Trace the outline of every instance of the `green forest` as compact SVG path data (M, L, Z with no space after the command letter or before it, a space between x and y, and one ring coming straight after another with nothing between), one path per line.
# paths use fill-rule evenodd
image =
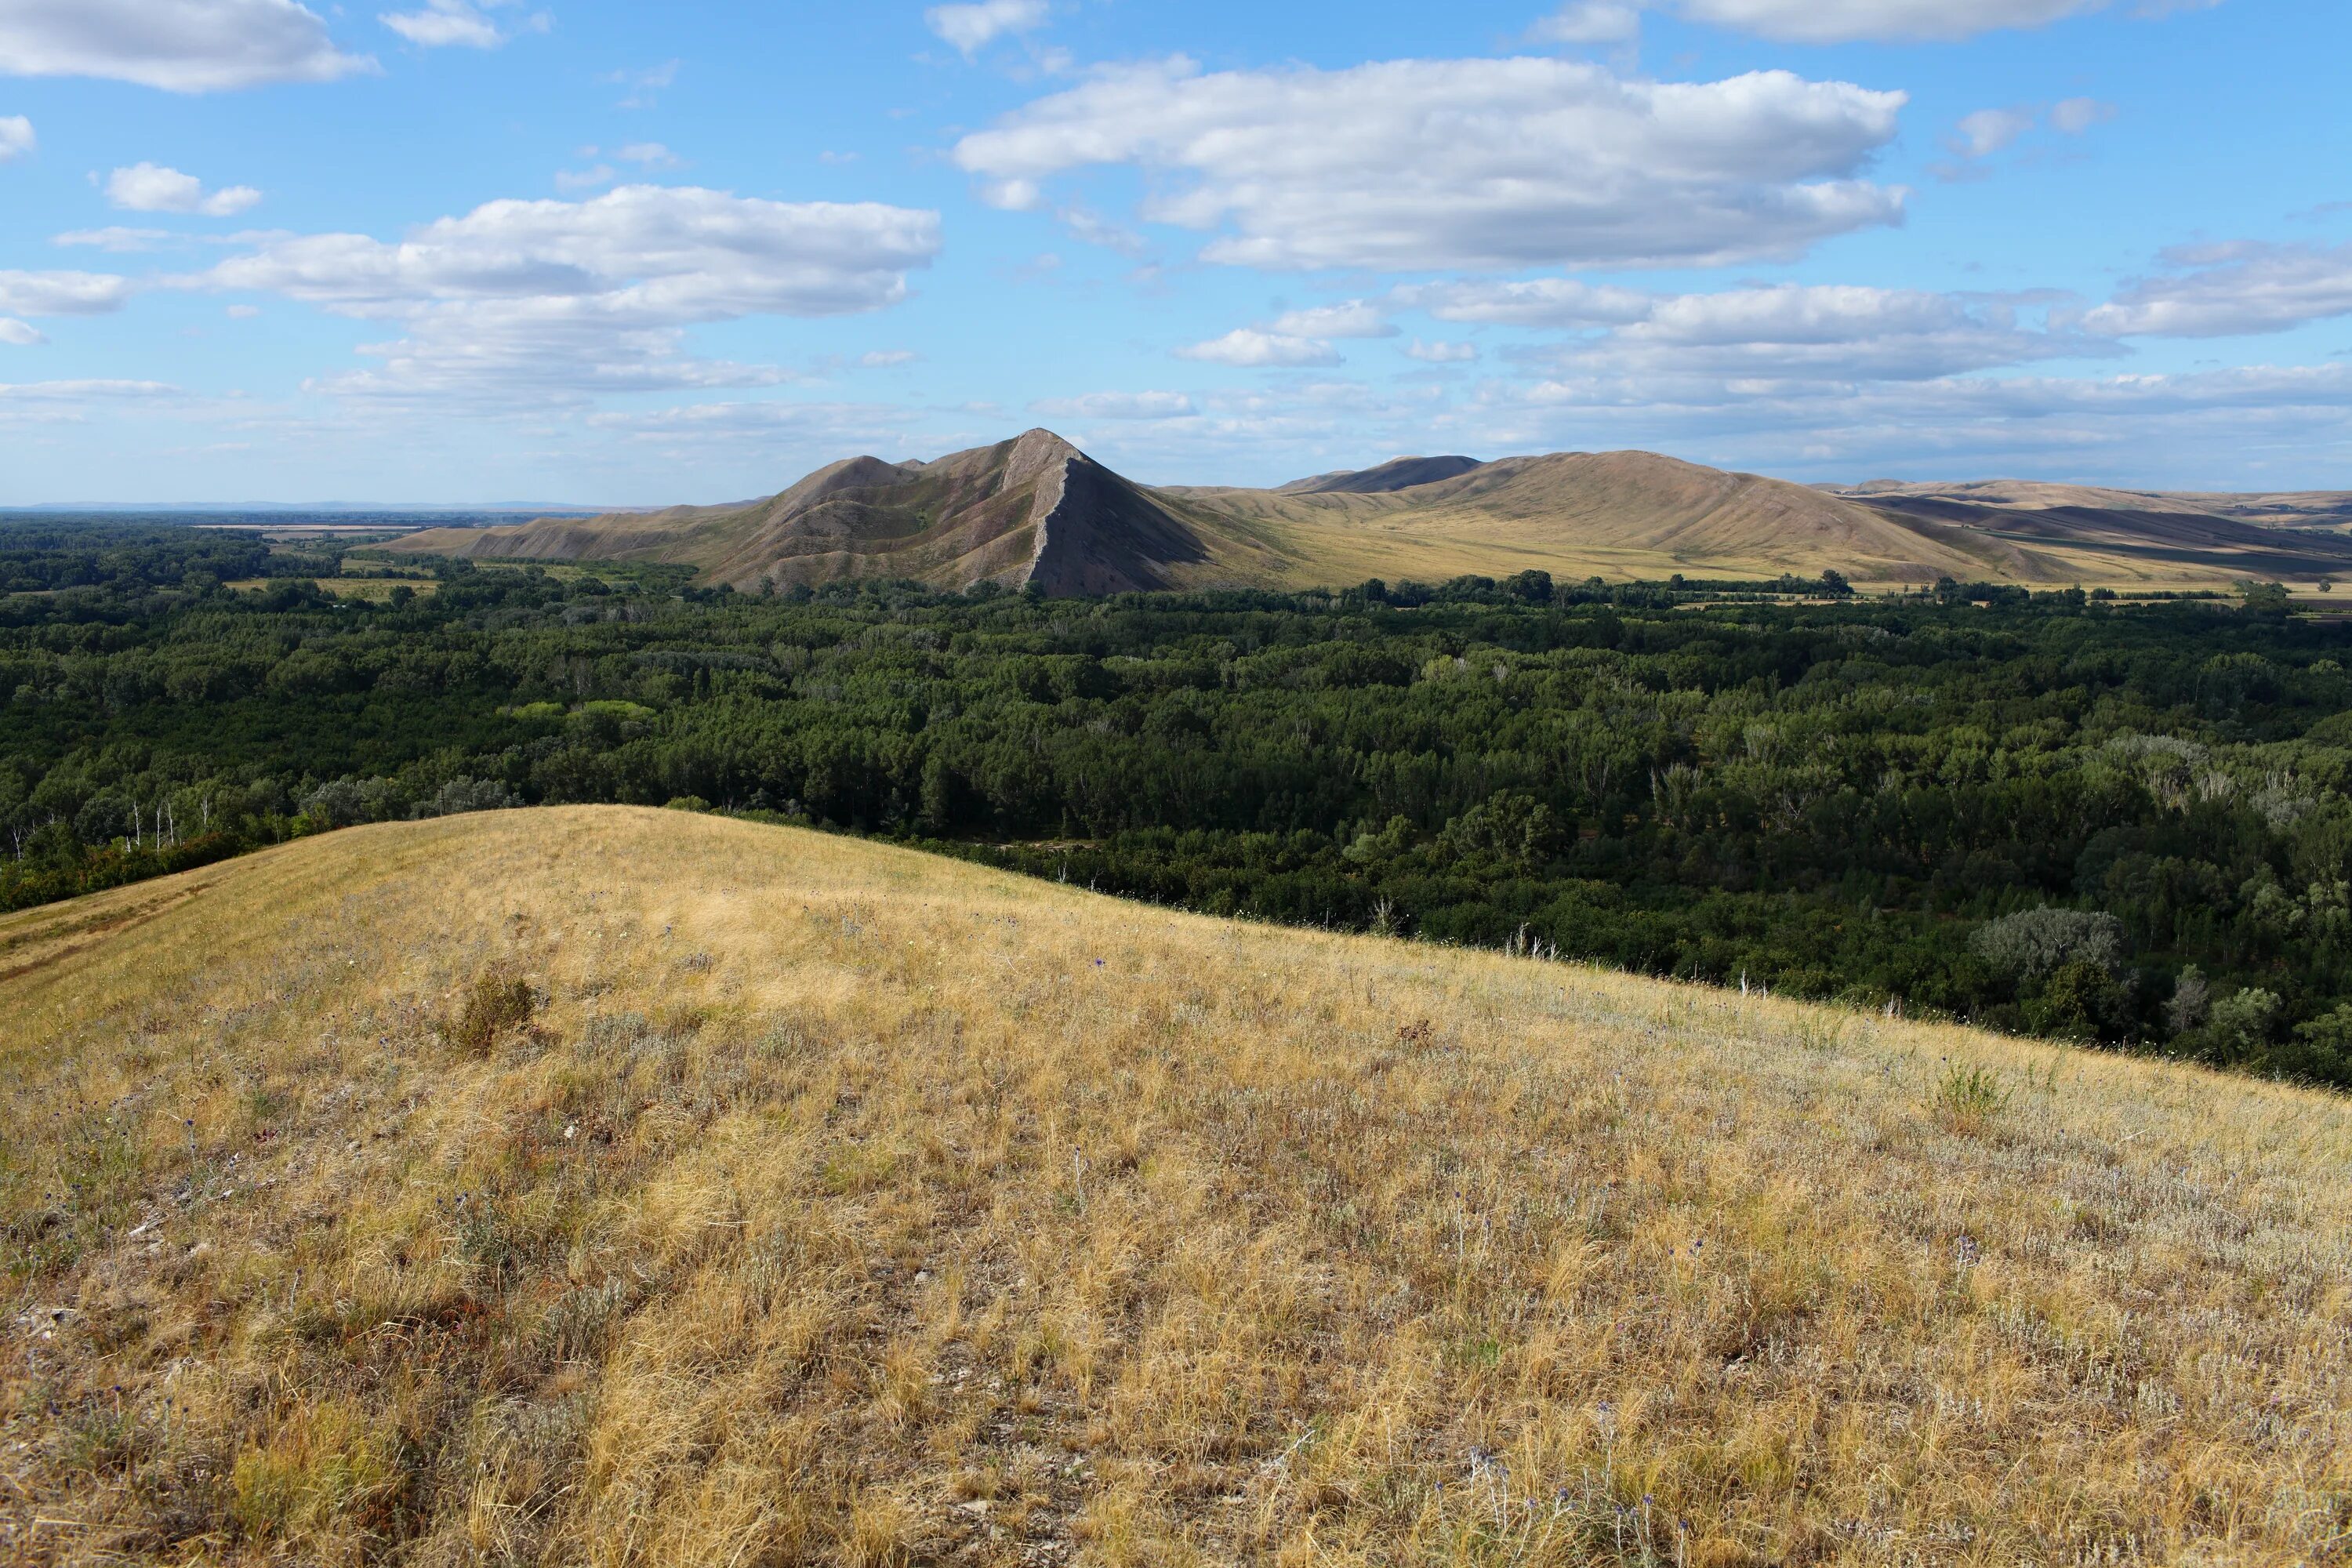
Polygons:
M64 523L0 529L0 907L20 908L359 823L550 803L618 802L727 811L890 837L1038 875L1204 911L1510 949L2352 1085L2352 629L2291 610L2280 592L2159 604L1948 583L1907 598L1855 598L1842 583L1556 584L1541 574L1318 594L1219 593L1079 601L873 584L761 598L692 588L678 571L442 565L372 600L320 587L369 571L363 550L160 527Z

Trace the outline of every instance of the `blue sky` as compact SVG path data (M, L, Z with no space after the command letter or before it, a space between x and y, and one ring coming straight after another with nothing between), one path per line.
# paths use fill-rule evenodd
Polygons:
M930 456L1047 424L1141 480L1265 483L1402 453L1643 448L1803 479L2020 476L2183 489L2352 489L2352 9L2332 0L1571 0L1571 4L1030 0L910 5L417 0L307 8L292 0L0 0L0 502L673 502L765 494L840 455Z

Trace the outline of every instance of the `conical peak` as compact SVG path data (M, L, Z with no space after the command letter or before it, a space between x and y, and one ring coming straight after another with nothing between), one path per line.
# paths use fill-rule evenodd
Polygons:
M1062 467L1074 459L1083 459L1083 453L1053 431L1035 427L1013 441L1000 489L1010 490L1023 487L1049 470Z

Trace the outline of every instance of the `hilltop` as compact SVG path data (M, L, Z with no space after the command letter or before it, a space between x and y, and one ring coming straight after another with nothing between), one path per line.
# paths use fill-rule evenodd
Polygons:
M0 1555L16 1562L1090 1563L2319 1561L2343 1549L2352 1402L2352 1118L2338 1099L2159 1064L1509 957L1184 916L854 840L662 811L602 808L485 814L331 833L201 871L0 921L1 1097Z
M1559 579L1843 575L1864 584L1926 584L1940 577L2028 584L2215 584L2247 576L2316 579L2352 571L2352 540L2325 526L2352 517L2347 497L2162 497L2023 485L1813 487L1709 468L1648 452L1568 453L1481 461L1465 456L1409 457L1265 489L1140 485L1112 472L1051 431L1033 430L1015 439L926 462L858 457L826 466L768 500L722 506L419 531L390 546L398 552L505 560L645 562L694 566L704 583L752 590L872 577L909 579L956 591L984 582L1062 595L1216 586L1299 588L1543 571Z

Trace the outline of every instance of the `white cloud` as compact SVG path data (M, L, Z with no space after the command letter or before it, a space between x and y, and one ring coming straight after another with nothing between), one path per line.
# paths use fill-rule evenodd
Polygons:
M629 90L617 106L625 109L646 109L654 106L660 92L674 85L681 64L680 60L673 59L659 66L637 71L620 71L608 74L600 79L626 87Z
M1398 336L1398 331L1377 304L1360 299L1333 305L1292 310L1279 317L1268 329L1274 335L1317 339L1378 339Z
M275 82L326 81L374 68L371 59L337 51L318 16L292 0L6 0L0 4L0 73L28 76L85 76L123 80L183 93L243 89Z
M20 116L0 117L0 163L4 163L35 150L37 139L29 118Z
M89 315L108 313L120 309L131 296L129 280L116 276L73 271L34 272L0 270L0 313L16 316Z
M2116 106L2092 98L2083 97L2065 100L2056 104L2051 111L2050 121L2053 129L2063 134L2074 135L2081 134L2095 125L2115 120L2118 112Z
M553 183L560 191L570 193L599 188L611 184L617 175L611 165L600 163L587 169L576 171L559 170L553 177Z
M1913 380L2031 361L2115 354L2117 345L2069 321L2034 327L2011 302L1922 291L1836 285L1760 287L1676 295L1590 286L1566 279L1500 283L1454 283L1399 289L1391 297L1397 308L1421 310L1442 321L1552 329L1576 334L1569 342L1519 356L1625 374L1892 379Z
M2038 112L2029 108L1984 109L1963 117L1958 123L1957 135L1949 142L1952 151L1966 158L1982 158L2006 149L2035 124Z
M1529 36L1538 40L1573 45L1625 44L1638 40L1641 31L1640 5L1614 0L1571 0L1559 12L1537 23Z
M458 46L486 49L497 47L505 40L495 24L467 0L429 0L425 9L416 12L380 14L378 21L411 43L423 47Z
M1441 341L1425 341L1416 337L1402 352L1411 359L1433 363L1464 363L1476 362L1480 356L1479 350L1472 343Z
M147 252L175 237L168 232L159 229L110 226L92 230L71 231L56 235L51 243L60 247L88 247L118 253Z
M256 319L262 313L259 308L249 304L233 304L226 308L225 314L230 319L238 321Z
M684 328L761 315L814 317L877 310L906 297L909 271L928 265L941 248L938 214L872 204L782 204L691 187L626 186L584 202L502 200L418 228L396 244L354 234L260 237L256 249L180 282L184 286L279 294L348 317L396 323L407 336L363 350L384 361L383 369L334 380L331 390L389 394L506 390L571 401L597 392L773 384L777 371L694 358L682 351Z
M247 210L261 201L263 194L249 186L233 186L207 193L199 179L173 169L142 162L136 165L114 169L104 188L110 204L121 211L163 212L226 217Z
M911 351L897 350L893 351L872 351L861 354L856 362L861 369L885 369L898 368L917 363L922 356Z
M1191 397L1175 392L1144 392L1140 393L1099 393L1067 398L1040 400L1030 405L1031 412L1046 417L1148 421L1190 417L1198 411Z
M1963 163L1937 166L1936 172L1947 180L1979 179L1981 172L1967 166L2009 149L2028 133L2042 124L2061 135L2078 136L2116 116L2116 107L2095 99L2075 97L2048 107L2023 105L1981 110L1963 117L1945 144Z
M1675 0L1674 8L1685 17L1783 41L1818 44L1859 41L1949 41L1999 29L2037 27L2070 16L2103 8L2108 0Z
M1560 58L1381 62L1342 70L1237 71L1202 76L1189 60L1105 71L1080 87L1037 100L957 143L952 156L1003 207L1037 205L1044 179L1092 164L1133 164L1158 179L1144 216L1198 231L1226 229L1202 253L1212 262L1285 268L1510 269L1537 265L1703 265L1798 254L1825 237L1901 221L1906 193L1860 178L1873 155L1894 137L1906 96L1774 71L1693 85L1623 79L1595 64Z
M2064 331L2037 330L2020 321L2012 307L1925 291L1849 286L1784 286L1659 297L1644 320L1619 326L1591 345L1563 357L1584 358L1625 373L1819 380L1921 380L2032 361L2116 353L2114 343Z
M1654 308L1654 297L1638 290L1614 287L1598 287L1562 278L1517 281L1459 283L1407 287L1397 290L1392 297L1400 306L1424 310L1441 320L1457 322L1566 329L1627 323L1645 319Z
M623 161L649 169L668 169L679 166L681 161L663 143L647 142L628 144L618 149L613 155Z
M1048 0L980 0L976 3L935 5L925 12L925 22L931 31L968 58L1000 37L1034 30L1045 24L1049 15Z
M2084 313L2083 330L2119 336L2212 337L2284 331L2312 321L2352 314L2352 244L2332 247L2240 242L2221 245L2175 248L2162 258L2175 271L2132 283L2114 301Z
M12 318L0 317L0 342L16 346L35 346L47 343L47 338L26 322Z
M1236 330L1222 337L1175 350L1178 358L1248 368L1330 366L1343 362L1328 342L1244 328Z

